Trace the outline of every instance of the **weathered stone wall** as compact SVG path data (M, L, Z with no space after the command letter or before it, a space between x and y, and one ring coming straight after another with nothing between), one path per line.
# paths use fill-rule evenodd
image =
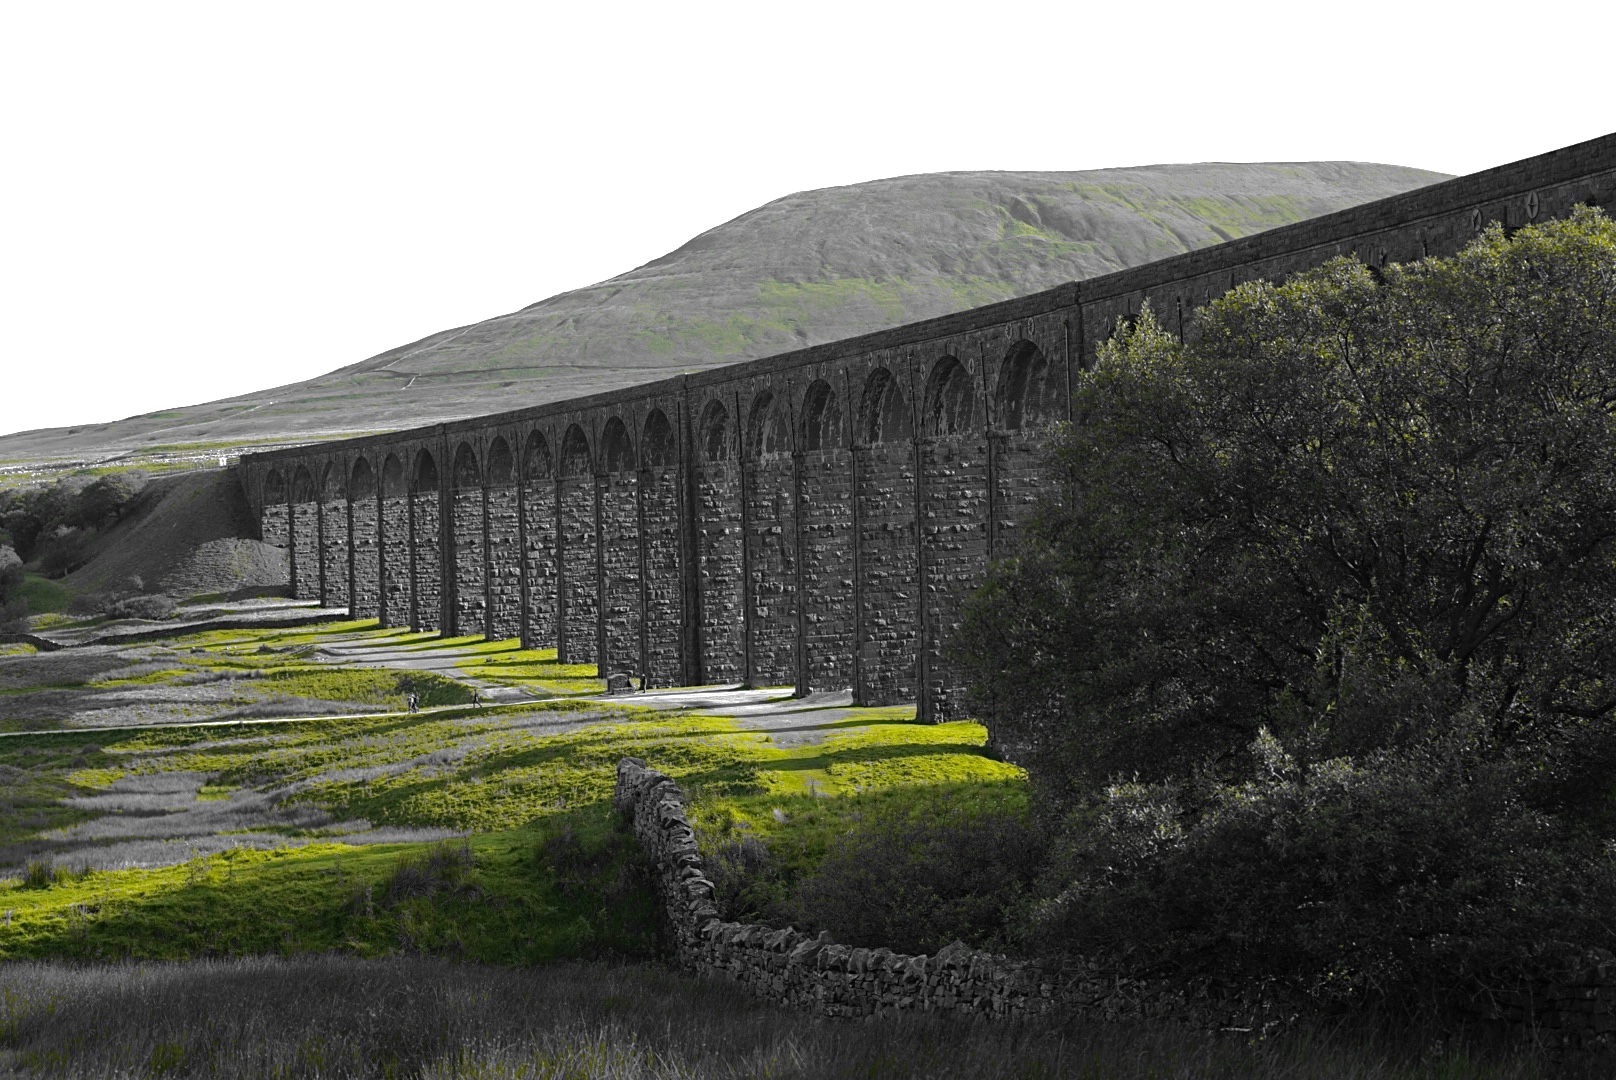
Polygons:
M739 468L732 463L704 462L696 471L697 512L696 537L700 615L698 634L701 645L701 682L708 684L735 683L745 679L745 619L742 600L742 533L739 517Z
M561 482L559 495L563 602L561 638L558 644L560 660L570 663L596 663L599 638L597 619L600 603L600 581L597 557L597 511L593 477L569 477Z
M599 478L602 579L605 606L601 618L604 653L599 665L601 673L628 673L638 678L642 671L640 652L641 559L636 477L628 473L605 474Z
M523 504L526 514L525 530L527 583L527 635L524 645L529 648L549 648L558 646L557 595L559 566L556 547L556 485L552 479L528 484L523 494Z
M851 479L852 474L851 453L842 447L801 453L801 485L798 521L801 538L801 595L803 630L802 691L840 690L853 686L853 612L854 572Z
M521 633L522 614L521 559L519 532L517 489L513 486L490 487L486 493L488 546L487 589L490 606L489 636L496 640L515 638Z
M485 634L487 627L486 583L487 579L487 555L485 545L483 493L481 489L455 490L451 496L452 519L453 585L453 618L448 631L454 635Z
M318 505L319 517L321 572L321 603L327 607L346 607L349 601L349 556L350 528L347 519L347 502L343 500L327 500Z
M410 510L407 495L385 496L381 501L381 577L382 609L379 616L383 627L407 627L412 623Z
M682 499L679 472L671 468L648 469L639 476L644 510L643 530L645 559L643 574L645 585L645 673L653 687L674 686L684 681L684 660L681 634L684 606L684 571L681 542Z
M350 615L355 619L379 618L381 587L379 513L379 503L375 495L355 500L348 505L352 517L349 523L350 536L352 592Z
M411 552L411 574L413 601L412 628L418 631L444 630L443 607L445 570L443 556L439 494L434 491L411 494L411 522L413 541Z
M765 455L746 465L749 596L748 628L751 635L749 681L760 686L793 685L797 682L796 650L797 630L796 613L797 529L794 461L788 451Z
M319 507L315 501L294 503L291 508L292 549L291 554L293 595L297 600L321 600L321 585Z
M920 595L924 611L926 648L922 661L930 714L921 719L936 720L956 719L965 715L963 686L942 653L943 646L960 622L963 601L984 579L987 564L988 478L986 439L979 435L937 437L922 444L921 550L924 556L924 585Z
M1278 279L1349 253L1372 265L1455 252L1493 220L1511 228L1567 214L1579 201L1616 207L1616 136L1136 268L946 317L636 388L427 428L244 457L240 473L265 537L287 537L295 595L342 602L348 584L346 538L319 539L319 498L343 490L351 461L394 462L427 487L446 479L421 463L461 461L455 483L526 477L521 561L510 557L508 504L492 502L481 584L461 580L455 616L473 633L511 633L510 599L523 593L529 644L556 644L566 658L591 663L606 641L609 667L649 667L653 681L794 683L800 692L849 686L864 704L916 700L922 717L940 719L959 714L962 683L946 649L965 594L994 558L1010 554L1050 476L1041 450L1052 424L1069 417L1071 386L1113 330L1148 302L1170 327L1192 335L1195 309L1247 279ZM417 497L411 600L422 628L441 627L443 582L471 569L470 551L443 545L437 493ZM392 520L383 522L383 590L391 610L405 577L395 586ZM595 472L612 471L597 501ZM550 477L562 473L559 510ZM523 447L521 468L514 468L510 447Z
M1041 965L977 951L957 943L933 955L903 955L884 948L851 948L833 943L828 934L813 936L793 930L723 921L719 916L694 833L685 814L683 793L671 779L632 758L618 764L615 798L618 811L628 818L653 869L654 886L664 904L675 961L690 972L728 978L761 999L807 1010L826 1017L856 1018L912 1012L1007 1018L1058 1012L1108 1020L1173 1016L1191 1018L1230 1011L1193 1007L1187 993L1164 982L1153 983L1122 977L1097 965L1075 962Z
M277 547L286 548L291 547L290 512L288 504L282 500L265 505L260 516L260 529L263 542Z
M915 651L918 627L918 581L913 448L909 443L885 443L857 449L857 487L859 623L856 690L859 700L872 705L893 704L916 700L917 679Z

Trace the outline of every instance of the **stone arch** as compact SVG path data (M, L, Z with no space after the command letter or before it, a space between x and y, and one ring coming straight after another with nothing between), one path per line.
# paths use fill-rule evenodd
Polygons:
M368 499L375 496L377 490L375 474L367 458L361 456L356 461L353 468L349 488L351 497L356 500Z
M487 456L487 480L490 487L508 487L514 484L515 472L513 458L509 444L503 436L498 436L490 444Z
M394 497L406 494L402 464L396 454L390 452L384 461L381 473L381 492L384 497Z
M842 421L840 405L835 392L828 382L821 379L813 382L806 391L802 405L799 446L805 451L816 451L836 448L842 444Z
M481 487L482 477L476 454L469 442L462 442L456 450L452 477L454 491L471 490Z
M642 439L642 449L644 466L649 469L669 467L676 463L677 455L673 428L665 413L660 408L653 408L647 416Z
M317 493L312 473L305 464L299 464L293 476L292 489L292 501L298 503L307 503L316 501Z
M910 417L896 378L885 368L875 368L867 378L860 413L860 434L864 442L871 445L901 441L911 436Z
M320 488L322 501L333 502L347 498L344 472L335 461L329 461L322 471Z
M277 468L270 468L265 476L263 487L263 503L267 506L277 505L286 503L288 495L286 482L282 473Z
M928 380L923 417L925 434L934 437L945 437L969 432L974 424L976 403L974 382L962 363L954 356L945 356L935 364Z
M602 470L611 474L621 474L635 471L635 460L632 443L627 427L619 417L613 416L607 421L601 437Z
M561 455L561 476L570 478L588 476L592 473L590 448L587 436L580 426L575 423L568 427L563 440Z
M423 448L417 453L412 488L415 494L435 493L439 487L439 475L435 460L429 450Z
M730 455L730 424L728 412L720 400L712 399L704 408L699 428L698 444L703 461L710 462L728 461Z
M1004 430L1016 431L1037 427L1054 419L1057 411L1053 406L1048 363L1041 350L1033 342L1023 339L1012 344L1001 366L996 391L997 425Z
M748 455L753 459L791 452L790 427L784 403L770 391L763 391L755 398L751 409L747 443Z
M526 441L524 452L524 460L525 474L529 481L552 478L553 474L553 462L548 442L541 430L535 429L529 435Z

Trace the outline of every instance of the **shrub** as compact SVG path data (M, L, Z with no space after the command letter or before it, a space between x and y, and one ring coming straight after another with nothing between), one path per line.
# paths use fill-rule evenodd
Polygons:
M947 790L900 813L866 820L849 832L815 871L798 886L788 906L798 926L827 930L840 942L914 953L933 952L958 939L982 948L1008 945L1007 913L1023 904L1044 865L1046 837L1027 813L992 807L956 805Z
M401 853L383 891L386 905L392 907L407 900L432 897L442 892L476 894L478 890L473 880L474 858L468 841L463 840L457 843L447 841L433 845L424 851L412 850Z
M104 611L109 617L151 620L162 620L173 614L177 607L176 600L164 594L150 594L127 596L113 600L106 604Z
M1375 269L1345 257L1281 283L1247 282L1204 309L1187 341L1143 311L1078 379L1071 422L1054 437L1056 489L970 602L952 648L994 738L1028 768L1045 818L1064 823L1043 906L1024 929L1033 938L1170 970L1303 978L1314 990L1433 1001L1528 974L1545 942L1556 950L1616 947L1613 787L1616 783L1616 619L1616 223L1584 207L1565 220L1506 233L1493 227L1457 257Z
M1261 774L1248 782L1196 793L1183 784L1118 784L1066 829L1053 876L1061 889L1035 909L1022 931L1032 940L1086 953L1126 954L1133 964L1218 978L1279 979L1319 997L1395 998L1406 1004L1447 1005L1512 984L1590 944L1609 945L1616 908L1616 859L1610 850L1556 817L1524 804L1513 768L1485 762L1464 746L1427 747L1416 753L1378 754L1360 763L1339 759L1301 768L1265 733L1253 748Z

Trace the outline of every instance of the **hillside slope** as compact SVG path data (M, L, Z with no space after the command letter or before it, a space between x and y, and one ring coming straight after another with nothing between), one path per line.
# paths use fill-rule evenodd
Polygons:
M902 177L791 194L703 233L672 253L602 283L555 296L510 314L445 331L314 379L222 401L136 417L110 424L24 433L0 439L0 459L127 450L153 443L291 438L411 426L606 390L821 343L1038 291L1406 191L1444 179L1444 174L1394 166L1326 161L1321 163L1168 165L1083 172L953 172Z

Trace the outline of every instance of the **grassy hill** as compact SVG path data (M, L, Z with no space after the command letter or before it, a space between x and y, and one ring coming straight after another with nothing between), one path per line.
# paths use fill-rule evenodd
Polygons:
M608 281L548 298L510 314L439 333L314 379L202 405L160 411L107 424L19 433L0 439L0 461L102 456L176 444L206 444L219 452L256 440L301 439L417 425L611 389L821 343L1050 288L1392 195L1446 178L1442 174L1374 163L1315 163L1169 165L1081 172L955 172L909 176L792 194L709 230L677 250Z

